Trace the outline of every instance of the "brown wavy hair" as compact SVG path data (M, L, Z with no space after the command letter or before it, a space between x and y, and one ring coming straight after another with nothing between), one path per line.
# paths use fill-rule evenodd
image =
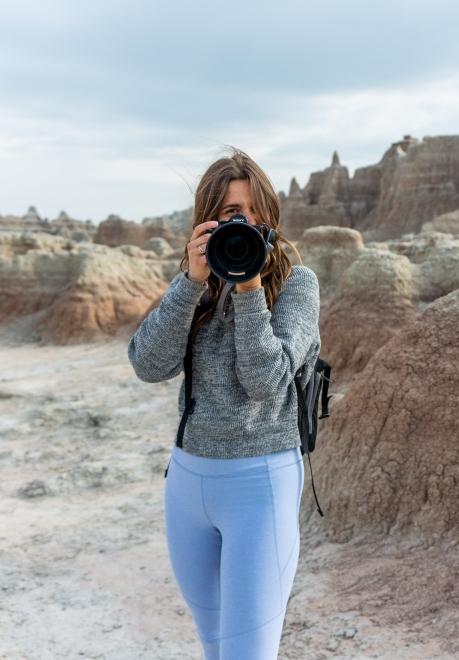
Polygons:
M289 246L302 265L302 257L292 242L285 237L279 229L280 215L279 200L270 179L256 162L242 150L229 146L232 155L219 159L211 164L202 176L195 193L194 213L192 231L200 223L211 220L218 220L230 181L235 180L248 180L254 207L258 218L277 232L273 250L269 253L260 275L265 292L267 307L271 311L292 269L292 264L288 255L281 246L281 242ZM209 287L196 312L191 329L192 337L212 316L224 282L211 271L208 280ZM180 271L187 271L190 263L186 244L180 264Z

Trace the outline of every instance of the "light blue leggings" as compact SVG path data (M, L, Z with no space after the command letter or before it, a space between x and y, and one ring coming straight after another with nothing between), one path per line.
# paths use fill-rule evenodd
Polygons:
M259 456L224 459L196 456L173 444L165 486L165 523L170 562L180 590L190 610L203 647L205 660L277 660L288 599L291 592L299 558L299 510L304 481L304 465L299 447Z

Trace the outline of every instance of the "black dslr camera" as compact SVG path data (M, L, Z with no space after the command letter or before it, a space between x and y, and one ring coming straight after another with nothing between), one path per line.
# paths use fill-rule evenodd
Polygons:
M234 283L243 282L254 278L263 269L268 253L273 250L277 232L265 224L251 225L243 214L233 214L228 220L218 220L218 226L205 232L212 234L206 245L206 253L207 264L212 272L218 277L228 282Z

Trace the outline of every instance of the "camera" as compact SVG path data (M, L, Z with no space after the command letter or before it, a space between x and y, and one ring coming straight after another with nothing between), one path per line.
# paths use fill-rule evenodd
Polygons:
M276 239L276 232L266 224L250 224L243 214L238 213L233 215L227 220L218 220L218 226L205 232L211 234L206 246L206 257L209 268L216 276L228 282L234 283L243 282L254 278L263 269L267 256L274 248L274 243Z

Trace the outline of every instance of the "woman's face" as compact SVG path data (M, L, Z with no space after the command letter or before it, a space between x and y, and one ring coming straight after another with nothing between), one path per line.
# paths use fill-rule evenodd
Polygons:
M234 213L242 213L251 225L258 224L258 219L254 209L250 191L249 180L231 180L226 195L224 199L221 211L218 217L221 220L228 220Z

